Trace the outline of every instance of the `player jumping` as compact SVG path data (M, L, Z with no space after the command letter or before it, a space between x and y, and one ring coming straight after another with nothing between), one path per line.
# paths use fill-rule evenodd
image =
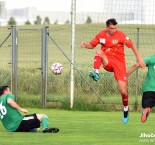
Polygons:
M124 107L123 118L123 122L126 123L128 122L128 100L127 83L127 79L126 66L124 50L124 45L132 49L137 59L140 66L140 67L144 68L145 64L140 56L140 55L137 49L132 42L124 33L119 30L117 30L117 24L116 20L112 18L106 21L106 29L103 30L96 35L89 43L85 42L81 42L81 47L84 48L92 49L98 45L99 44L101 45L101 49L96 51L96 54L94 58L94 70L89 72L89 76L95 80L96 81L100 80L99 79L99 70L101 65L106 70L110 72L114 72L114 76L118 83L120 92L122 97L122 102Z

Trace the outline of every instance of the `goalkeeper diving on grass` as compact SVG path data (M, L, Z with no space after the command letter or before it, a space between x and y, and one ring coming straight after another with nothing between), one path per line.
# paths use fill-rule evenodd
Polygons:
M26 113L29 112L25 109L19 106L14 100L14 96L11 92L8 86L1 86L0 89L0 119L3 125L7 131L14 132L36 132L40 130L40 125L41 123L43 133L56 133L60 130L57 128L49 128L48 125L48 116L45 114L34 114L26 115L22 116L20 112Z
M143 110L142 112L141 121L144 123L147 119L148 116L150 112L150 108L154 107L155 105L155 55L151 55L153 56L150 56L144 59L145 64L148 69L146 77L142 86L142 93L143 91L142 100L142 106ZM139 63L137 63L133 65L128 72L128 76L133 72L140 66Z
M130 48L134 53L138 61L140 66L143 68L145 67L145 64L140 56L140 55L137 49L129 38L121 31L117 29L117 21L113 18L106 21L106 29L103 30L96 35L89 43L85 42L82 42L81 45L82 48L92 49L98 45L99 44L101 45L101 49L96 50L96 54L94 58L94 70L89 72L89 75L93 80L98 81L99 79L99 70L101 65L106 71L110 72L114 72L114 76L117 81L122 98L122 103L124 107L123 110L123 123L127 123L128 121L128 101L127 82L126 64L124 50L124 45L125 45Z

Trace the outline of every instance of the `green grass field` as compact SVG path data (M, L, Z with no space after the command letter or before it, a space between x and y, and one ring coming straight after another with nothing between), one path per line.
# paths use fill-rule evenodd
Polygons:
M151 113L146 123L142 124L140 121L141 112L130 112L128 124L124 125L121 120L122 112L92 112L70 111L58 110L46 109L42 109L28 108L30 114L35 112L48 114L49 118L49 125L52 127L58 127L60 130L60 132L56 134L31 133L10 133L5 131L1 123L0 128L1 132L0 135L1 139L0 144L3 145L31 145L29 144L36 145L146 145L144 144L150 145L155 143L155 137L142 138L138 137L143 133L149 134L154 133L155 129L154 127L155 121L155 114Z

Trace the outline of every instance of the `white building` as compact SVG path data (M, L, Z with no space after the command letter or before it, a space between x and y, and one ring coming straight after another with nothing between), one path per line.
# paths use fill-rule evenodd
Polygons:
M115 18L120 22L118 23L127 24L155 24L155 18L154 20L155 10L155 0L103 0L104 3L102 12L80 11L79 12L77 7L76 18L76 23L78 24L85 23L88 16L90 16L92 20L93 23L102 23L106 21L107 19L111 18ZM56 12L52 11L40 11L35 7L29 7L18 9L6 9L6 5L4 1L2 1L4 0L0 1L0 25L7 25L7 23L10 18L10 17L14 17L17 23L17 25L23 25L28 19L33 25L36 18L38 15L42 18L42 22L43 22L45 17L49 18L52 25L57 20L58 24L62 24L66 22L67 21L71 21L71 16L70 12L64 12L60 11ZM94 5L94 3L90 3L89 0L88 0L88 5L83 5L81 5L84 11L89 5ZM97 1L96 2L96 4L100 4ZM79 4L79 1L76 2Z

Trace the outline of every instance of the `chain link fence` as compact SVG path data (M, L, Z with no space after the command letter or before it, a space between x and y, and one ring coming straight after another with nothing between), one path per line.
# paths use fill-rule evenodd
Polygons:
M27 29L18 28L17 31L17 53L18 61L17 59L18 72L17 70L18 76L17 87L18 101L20 101L24 103L24 105L34 104L35 105L40 105L41 100L40 102L41 86L41 56L42 30L41 28Z
M3 84L11 86L11 36L10 38L11 33L10 28L3 28L5 29L0 29L0 35L1 33L0 38L0 65L1 63L0 68L1 68L0 71L0 85L5 85Z
M50 106L59 106L59 107L63 105L63 103L67 103L69 106L70 90L70 63L68 59L69 58L70 59L71 52L71 48L70 44L71 36L70 25L67 26L63 28L61 27L53 27L49 28L48 47L48 77L47 96L47 104ZM63 71L61 75L55 75L51 72L50 68L53 63L56 63L54 62L58 62L62 64L63 66Z
M71 38L71 32L70 25L68 25L63 28L61 27L63 26L48 28L47 39L47 55L47 86L45 86L47 90L47 96L42 96L42 66L42 50L43 36L42 38L43 29L41 28L34 29L20 28L17 29L17 63L18 69L17 74L17 100L24 105L29 106L40 106L42 97L48 97L45 98L46 106L55 107L68 107L70 102L70 78L71 64L70 60L71 56L71 48L70 44ZM80 48L80 44L83 40L87 41L91 40L94 35L100 30L100 25L96 30L92 24L92 29L88 29L87 25L76 26L75 50L74 79L74 96L75 106L79 106L86 101L90 105L95 103L100 104L100 103L111 104L121 104L121 98L119 93L117 84L113 76L113 73L106 72L105 70L101 68L100 75L100 79L98 82L94 82L88 75L88 72L93 69L93 60L96 49L100 49L99 47L95 49L91 50ZM142 57L146 57L150 55L154 54L154 48L152 47L155 43L154 30L146 27L136 28L121 27L122 29L133 41L135 45L137 45ZM11 63L12 52L11 48L12 44L11 39L10 29L6 28L6 29L1 30L1 47L0 52L1 50L1 68L0 75L1 85L7 85L11 86L12 81L11 74ZM129 79L128 88L130 98L129 99L129 103L132 105L141 103L141 86L145 77L146 71L140 69L132 75ZM63 73L60 75L55 75L51 73L50 67L53 62L60 62L63 66ZM127 63L128 70L136 61L135 57L133 53L129 48L125 48L126 59Z

